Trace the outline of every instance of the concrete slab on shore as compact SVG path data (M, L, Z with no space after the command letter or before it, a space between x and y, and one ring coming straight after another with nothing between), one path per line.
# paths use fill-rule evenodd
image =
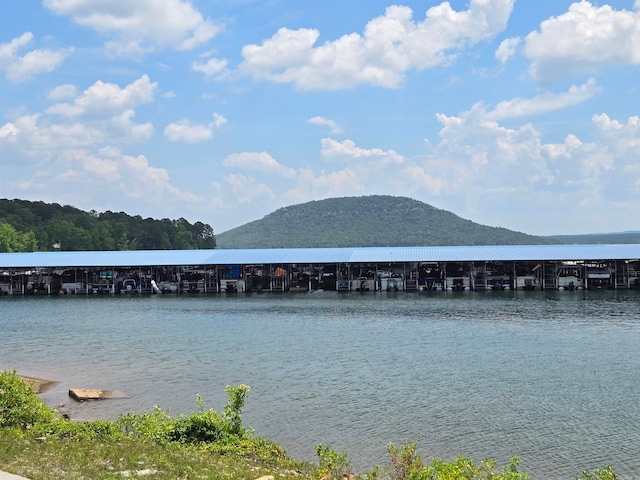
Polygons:
M82 389L69 389L69 396L74 399L78 401L90 400L109 399L126 398L126 394L120 391L114 390Z
M31 377L19 376L28 383L32 384L32 389L34 393L43 393L49 390L59 383L58 381L54 381L41 379Z

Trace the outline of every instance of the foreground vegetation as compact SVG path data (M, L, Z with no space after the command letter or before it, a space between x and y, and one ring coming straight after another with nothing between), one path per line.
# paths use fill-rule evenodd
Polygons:
M159 408L147 413L122 415L118 421L73 422L59 416L57 411L47 406L32 390L31 385L13 372L0 372L0 469L36 480L75 479L110 479L128 477L163 479L242 479L384 480L527 480L530 476L518 470L518 459L514 457L507 466L497 468L494 460L484 460L478 463L462 456L450 461L437 459L426 465L417 453L415 442L388 446L389 458L387 465L359 474L353 473L348 456L323 445L317 445L318 464L299 462L288 457L280 446L244 428L240 414L250 387L243 385L226 387L228 402L221 413L205 409L202 399L198 397L198 412L174 417ZM617 476L611 466L593 473L583 472L581 480L617 480Z

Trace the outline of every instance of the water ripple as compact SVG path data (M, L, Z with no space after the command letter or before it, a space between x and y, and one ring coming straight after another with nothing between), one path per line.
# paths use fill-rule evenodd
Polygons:
M0 369L15 369L24 374L61 381L44 399L80 418L115 418L122 412L147 410L156 404L174 413L195 411L195 395L202 395L207 405L219 411L226 402L225 385L247 382L252 388L244 414L245 423L283 445L295 457L314 460L314 446L320 442L348 452L358 470L384 461L387 442L417 441L423 457L452 457L462 452L478 460L490 456L504 464L512 454L521 456L523 468L538 479L572 478L585 469L601 468L612 463L624 479L640 472L640 422L640 355L640 295L636 292L515 292L339 295L329 292L304 295L101 297L1 298L0 303ZM66 395L71 387L118 389L129 393L129 398L112 402L74 403Z

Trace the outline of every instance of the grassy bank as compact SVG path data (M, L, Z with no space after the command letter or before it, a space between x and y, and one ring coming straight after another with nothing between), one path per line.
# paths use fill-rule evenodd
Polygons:
M289 458L281 447L244 428L240 414L250 387L243 385L226 388L228 402L222 412L206 409L202 400L198 397L198 412L172 417L159 408L151 412L122 415L118 421L73 422L61 417L57 411L47 406L33 390L33 385L12 372L0 372L0 469L35 480L78 479L98 480L133 477L155 479L243 479L378 480L526 480L530 477L518 469L518 459L514 457L508 465L499 468L491 459L477 462L462 456L450 461L434 460L426 465L418 455L414 442L388 446L389 458L381 465L359 475L352 471L348 456L321 445L316 448L318 463L302 462ZM582 480L617 480L617 476L611 467L593 473L583 472Z

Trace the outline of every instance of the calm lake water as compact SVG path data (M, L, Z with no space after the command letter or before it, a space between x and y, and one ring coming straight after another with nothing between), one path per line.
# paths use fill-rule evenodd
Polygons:
M246 426L284 446L296 458L316 461L314 446L320 443L348 453L358 472L386 462L386 443L416 440L423 458L452 458L461 453L478 460L491 456L503 464L513 455L521 456L523 469L535 479L571 479L585 469L593 470L611 464L625 478L640 475L640 292L579 292L460 292L339 294L335 293L190 296L161 295L153 296L0 298L0 369L62 382L43 396L48 403L78 419L117 418L120 413L149 411L155 404L175 414L197 411L196 394L202 395L207 407L220 411L226 402L225 385L244 383L252 386L242 415ZM120 389L129 395L127 399L79 403L68 398L68 388Z

